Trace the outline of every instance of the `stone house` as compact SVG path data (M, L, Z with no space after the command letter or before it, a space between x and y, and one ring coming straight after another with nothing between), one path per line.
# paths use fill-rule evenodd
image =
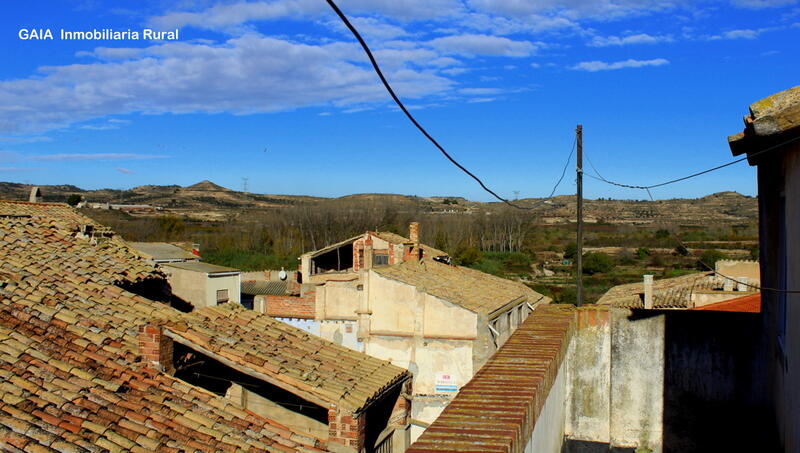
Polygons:
M409 238L382 232L369 232L302 256L301 274L303 283L295 288L292 295L263 295L263 311L296 327L410 370L414 374L411 436L413 440L433 421L452 398L539 303L550 303L548 299L522 284L464 267L450 265L447 254L419 242L419 224L411 223ZM254 306L260 307L258 295Z

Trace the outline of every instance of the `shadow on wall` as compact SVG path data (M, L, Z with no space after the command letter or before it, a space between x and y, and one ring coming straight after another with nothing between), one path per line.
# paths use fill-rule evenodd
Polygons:
M562 445L561 453L637 453L636 448L630 448L610 447L609 443L566 439Z
M765 369L767 360L761 340L761 314L745 313L675 311L666 313L664 368L664 452L708 452L712 451L747 452L766 452L779 451L777 430L767 405Z

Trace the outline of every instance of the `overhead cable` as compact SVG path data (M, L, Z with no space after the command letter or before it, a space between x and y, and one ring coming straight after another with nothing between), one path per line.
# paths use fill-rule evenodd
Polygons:
M546 200L541 200L538 204L529 207L520 205L500 196L496 192L491 189L477 176L454 159L438 142L415 118L405 106L396 94L382 72L377 62L368 46L357 30L334 2L333 0L326 0L334 11L352 33L366 53L376 73L386 89L394 101L405 115L420 132L454 165L477 182L481 187L485 191L492 195L496 199L508 205L518 209L529 210L533 209ZM559 182L563 179L563 175Z

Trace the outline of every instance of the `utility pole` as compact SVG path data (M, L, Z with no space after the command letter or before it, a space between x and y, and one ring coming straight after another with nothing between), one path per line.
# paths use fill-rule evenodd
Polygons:
M582 134L583 130L582 125L577 125L576 132L577 166L576 170L577 180L577 240L576 269L577 275L576 280L577 292L576 290L577 306L581 306L583 302L582 264L583 236L583 194L582 179Z

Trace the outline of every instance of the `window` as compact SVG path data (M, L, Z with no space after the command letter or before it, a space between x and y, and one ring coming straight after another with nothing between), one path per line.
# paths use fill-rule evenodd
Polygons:
M373 260L373 264L374 266L387 265L389 264L389 258L388 254L375 254Z
M222 290L217 290L216 295L216 300L218 305L221 304L227 303L229 301L228 290L229 289L220 289Z

